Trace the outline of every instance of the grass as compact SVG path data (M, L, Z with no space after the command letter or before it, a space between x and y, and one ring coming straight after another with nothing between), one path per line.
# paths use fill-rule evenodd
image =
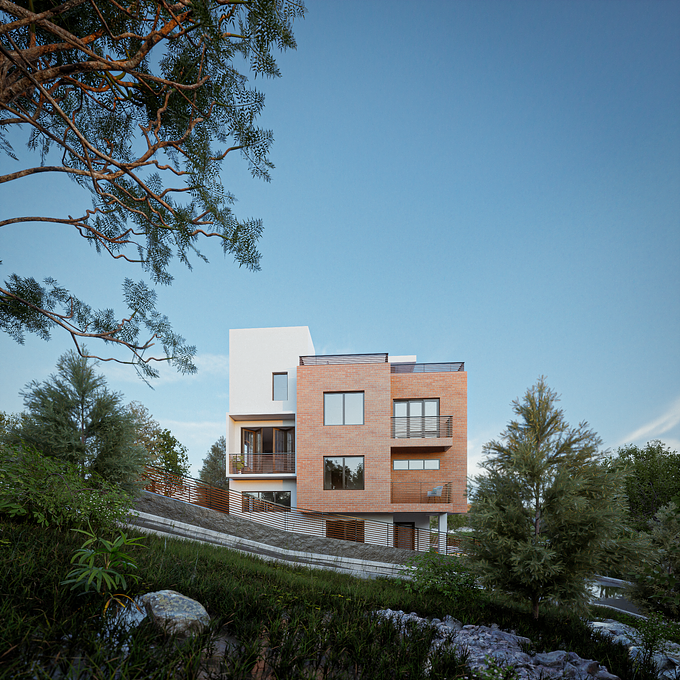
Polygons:
M397 581L382 579L368 581L336 573L272 564L218 547L150 536L143 538L144 547L129 550L138 564L139 583L126 592L129 596L162 589L174 589L202 603L212 617L210 629L186 642L166 637L146 621L130 632L113 625L111 616L102 616L103 598L95 593L85 597L59 584L71 569L70 558L83 541L75 532L41 529L33 525L0 518L0 592L0 678L92 678L103 679L202 678L214 677L235 678L428 678L433 679L473 677L461 659L450 653L434 656L429 676L424 673L434 632L429 626L401 637L393 626L369 614L378 609L414 611L421 617L440 617L450 614L466 624L496 624L531 639L537 652L564 649L598 661L624 680L633 680L634 674L625 650L591 633L584 622L562 609L547 609L537 623L527 608L508 605L476 590L451 600L436 593L410 593ZM227 653L211 661L205 653L227 640Z

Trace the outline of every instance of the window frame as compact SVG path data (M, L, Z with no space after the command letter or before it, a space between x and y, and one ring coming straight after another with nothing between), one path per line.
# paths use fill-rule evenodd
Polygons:
M351 390L349 391L341 391L323 392L323 426L340 426L365 425L365 391L361 390ZM346 422L346 395L350 394L354 395L359 393L362 397L361 410L361 422ZM328 395L342 395L342 422L338 423L328 423L327 420L328 412L326 399Z
M365 456L324 456L323 461L323 486L324 490L341 491L361 491L365 490ZM346 484L346 472L347 467L344 460L351 458L360 458L362 463L360 463L362 470L361 487L348 487ZM327 460L336 460L341 458L343 471L342 486L339 488L334 488L330 479L330 474L327 470Z
M289 401L289 387L288 372L272 372L272 401ZM285 399L277 399L276 376L285 376L286 380L285 385ZM281 389L281 386L278 387Z
M393 459L393 471L412 471L416 470L421 471L437 471L441 469L441 459ZM411 467L411 462L416 463L423 463L422 467ZM426 467L426 463L437 463L436 467ZM398 464L406 464L406 467L396 467Z

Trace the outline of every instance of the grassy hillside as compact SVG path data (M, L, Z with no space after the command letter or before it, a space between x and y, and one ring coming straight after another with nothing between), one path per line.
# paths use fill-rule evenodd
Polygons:
M0 678L206 678L206 649L226 641L228 654L217 663L213 658L211 668L223 678L444 678L471 677L461 660L450 654L434 658L429 676L423 673L433 633L428 628L400 638L393 627L369 615L373 610L387 608L418 612L419 616L440 617L450 614L467 624L497 624L533 639L536 650L568 649L597 660L625 680L634 679L625 651L618 647L592 638L585 624L564 611L549 611L535 624L529 612L497 602L485 593L470 591L451 600L434 592L410 592L399 582L383 580L365 581L334 573L272 565L222 548L147 536L141 546L130 551L138 565L139 582L126 592L133 595L163 589L174 589L203 603L212 618L211 630L185 643L163 637L147 621L131 631L120 630L110 615L102 616L104 598L94 593L81 595L60 584L71 568L72 553L83 543L82 535L0 518L0 622Z

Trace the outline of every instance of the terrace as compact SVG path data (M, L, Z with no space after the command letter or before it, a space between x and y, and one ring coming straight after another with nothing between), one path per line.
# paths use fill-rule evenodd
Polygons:
M287 453L251 453L247 454L243 453L229 455L229 470L231 475L274 474L291 474L295 473L295 453L289 452Z

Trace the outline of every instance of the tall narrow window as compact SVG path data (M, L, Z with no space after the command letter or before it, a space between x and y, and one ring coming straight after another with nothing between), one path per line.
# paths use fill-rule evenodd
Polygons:
M338 392L336 393L324 393L324 425L364 425L364 392Z
M288 373L273 373L273 401L288 401Z

